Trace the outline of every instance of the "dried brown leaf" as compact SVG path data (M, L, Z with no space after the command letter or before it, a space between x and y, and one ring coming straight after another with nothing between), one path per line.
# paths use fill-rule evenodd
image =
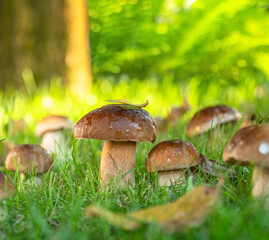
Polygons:
M141 225L140 223L135 220L128 218L126 215L114 213L111 211L110 211L98 206L90 206L85 209L85 217L93 217L98 216L106 220L111 224L115 226L121 227L122 229L130 231L130 230L134 230L138 229Z
M188 227L196 227L203 221L218 199L222 181L218 185L213 187L205 186L199 186L191 190L186 194L174 202L148 208L133 212L125 215L121 214L117 214L97 206L90 206L85 209L85 217L98 216L103 218L113 225L120 227L126 230L135 230L139 228L142 223L157 223L165 230L182 230Z
M155 222L160 224L164 229L169 230L180 230L186 227L190 227L199 225L206 216L219 197L221 183L214 187L204 186L199 186L191 190L186 194L174 202L159 206L152 207L138 211L132 213L127 215L137 220L142 222L147 223Z

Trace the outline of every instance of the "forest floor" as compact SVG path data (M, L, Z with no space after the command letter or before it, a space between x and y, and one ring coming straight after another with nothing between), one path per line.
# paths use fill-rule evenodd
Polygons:
M135 231L126 231L118 227L113 226L101 218L85 218L83 213L86 206L95 204L118 213L124 213L174 201L187 192L187 186L178 184L170 187L158 187L158 179L156 174L149 174L145 168L146 157L150 150L159 142L171 139L181 139L191 141L199 152L223 164L222 155L224 147L235 131L238 126L226 128L220 125L223 134L221 138L213 140L213 144L209 147L208 142L211 132L193 139L186 138L186 125L196 111L204 107L217 104L226 104L236 107L241 113L249 115L255 113L260 116L266 116L269 110L268 97L262 95L262 87L250 82L243 82L236 86L225 85L224 83L209 83L205 84L195 79L185 86L175 84L168 79L158 82L152 79L141 82L137 80L129 81L121 79L117 84L110 80L103 79L96 83L91 94L82 100L71 96L69 92L60 86L59 80L52 82L50 87L42 87L38 88L34 85L27 86L27 92L12 92L0 93L2 101L0 108L0 139L7 139L17 145L25 143L40 144L41 139L36 137L34 131L36 123L43 117L50 114L58 114L67 116L75 122L87 113L96 108L106 104L105 99L126 99L133 103L142 103L149 99L149 106L145 109L155 117L159 115L164 116L173 105L179 106L185 97L192 107L179 121L176 127L169 127L167 133L159 133L155 143L141 142L137 144L135 176L136 185L132 188L122 189L115 187L101 188L98 179L103 140L75 140L72 132L67 133L70 151L63 149L57 154L53 154L54 166L44 177L44 184L40 187L32 187L26 191L19 191L13 196L0 203L0 239L107 239L257 239L268 239L269 233L269 215L263 200L256 200L251 197L251 179L253 166L245 167L227 166L235 171L235 177L231 178L225 174L220 200L202 224L194 228L187 228L183 231L171 232L166 232L156 224L148 224ZM21 131L12 132L11 119L17 120L23 117L27 124L26 128ZM197 177L193 183L194 187L202 184L215 185L216 177L207 178ZM0 168L16 182L19 174L6 171L5 167Z

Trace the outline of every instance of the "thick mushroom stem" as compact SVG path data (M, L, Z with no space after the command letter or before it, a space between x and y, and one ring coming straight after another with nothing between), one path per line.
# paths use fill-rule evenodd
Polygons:
M34 176L28 179L25 183L25 185L32 186L36 186L34 187L40 188L42 186L42 182L43 183L40 175L36 175L38 176Z
M252 195L255 197L262 197L269 194L269 169L256 166L255 166L253 171L252 180L252 186L253 184L252 191Z
M19 189L20 191L24 191L26 185L30 186L41 187L42 183L42 179L41 179L40 175L34 176L30 178L25 181L26 177L26 174L22 173L20 173L20 178Z
M106 140L103 147L101 159L101 185L110 183L113 180L118 179L118 182L121 187L125 187L127 183L129 183L134 186L135 184L134 172L136 157L136 142L126 141L108 141Z
M55 154L59 148L61 149L65 147L64 138L61 133L61 131L52 131L45 133L43 136L42 143L41 141L41 146L45 149L50 152L54 152Z
M19 191L24 191L24 181L26 177L26 174L24 173L20 173L19 183L18 188Z
M187 169L183 169L181 170L162 171L160 172L158 174L159 183L158 181L159 186L169 186L175 184L177 182L183 184L187 183L186 182L185 171Z

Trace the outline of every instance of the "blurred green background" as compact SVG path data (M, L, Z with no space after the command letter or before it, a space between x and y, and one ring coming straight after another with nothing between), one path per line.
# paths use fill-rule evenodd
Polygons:
M0 12L7 10L1 17L11 21L1 22L0 47L0 83L5 83L5 90L0 92L2 103L2 112L6 112L5 108L9 108L10 116L2 115L3 122L7 122L12 113L13 118L27 118L30 125L46 114L60 114L72 116L76 119L83 114L106 103L105 99L115 99L124 98L135 103L141 103L148 99L150 103L148 110L154 115L166 115L172 105L180 105L185 97L192 107L191 115L199 108L220 103L233 105L246 114L256 113L260 115L267 115L269 107L269 4L267 0L147 0L88 0L88 8L85 4L80 8L86 11L87 22L85 33L90 36L86 47L90 47L90 52L81 47L82 54L72 58L65 52L71 44L75 49L81 46L79 39L66 38L67 33L81 28L78 15L69 14L69 19L66 23L66 6L76 2L68 0L41 2L36 2L11 0L0 3ZM64 70L72 59L81 60L76 67L78 69L69 82ZM85 62L89 69L85 75L79 67ZM78 93L73 99L72 90L74 85L78 86ZM72 30L69 26L75 23L77 24ZM91 58L84 61L85 54ZM70 13L74 13L76 9L72 7ZM68 84L73 85L68 91ZM42 115L36 116L37 110ZM10 108L12 100L14 107ZM32 117L24 116L30 113ZM57 18L59 22L52 22Z
M220 85L228 83L233 84L250 79L261 82L269 78L269 8L268 1L236 0L154 0L119 0L109 1L105 0L93 1L89 0L89 12L91 23L91 45L93 69L93 76L111 76L118 77L124 75L131 78L135 77L141 79L148 77L164 78L168 75L176 82L190 81L194 77L206 82L211 81L218 81Z

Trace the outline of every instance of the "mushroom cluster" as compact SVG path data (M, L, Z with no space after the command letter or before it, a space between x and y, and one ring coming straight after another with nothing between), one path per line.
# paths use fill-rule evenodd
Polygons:
M192 143L178 139L176 140L170 140L161 142L154 147L149 153L146 163L146 170L150 172L158 171L158 178L159 186L168 186L173 185L176 183L185 184L188 177L191 176L195 179L196 175L201 171L202 175L206 178L209 178L211 176L218 176L223 172L227 171L227 168L213 160L208 158L204 154L199 154L197 150Z
M135 185L136 153L136 143L142 141L154 143L157 135L157 126L155 121L152 117L144 108L148 103L140 105L134 105L124 100L116 100L109 104L94 110L83 116L73 128L73 123L68 117L57 115L50 115L40 120L36 126L36 136L43 137L41 145L25 144L14 146L5 140L2 144L2 152L6 157L5 166L8 171L18 171L21 175L21 182L29 176L38 177L49 170L53 164L53 159L50 152L55 153L59 149L66 148L66 139L63 135L63 129L73 129L75 139L89 139L104 140L101 158L99 180L101 186L118 186L122 188ZM248 119L244 122L241 115L235 108L223 105L218 105L205 108L196 113L190 121L187 127L186 135L190 138L213 130L213 134L222 137L220 132L217 133L219 124L227 124L242 121L243 128L239 129L224 148L223 159L226 163L244 165L255 164L252 180L254 197L269 194L269 125L265 124L246 126L252 123ZM212 176L216 177L224 172L228 172L233 176L235 175L224 165L207 157L199 152L191 142L179 139L162 141L155 145L148 154L145 165L146 170L151 173L158 172L158 185L163 186L169 186L177 183L185 186L187 179L191 176L195 180L198 176L207 179ZM190 108L186 100L181 108L172 108L167 118L161 121L162 126L167 129L167 123L174 127L182 114ZM0 171L0 198L4 199L14 192L14 187L9 178ZM32 179L40 185L42 181L38 178Z

